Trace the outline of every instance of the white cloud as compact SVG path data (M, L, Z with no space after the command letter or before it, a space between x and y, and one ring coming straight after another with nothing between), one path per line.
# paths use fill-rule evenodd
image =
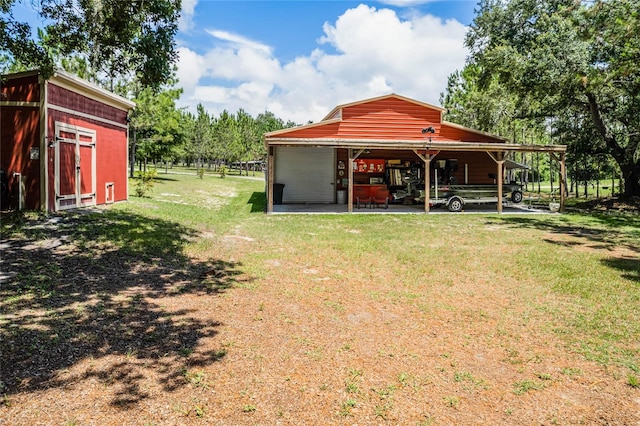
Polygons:
M325 23L317 49L283 64L274 55L274 48L240 35L218 30L208 30L212 38L211 49L200 56L187 48L180 49L178 78L184 89L181 105L193 108L200 102L213 114L217 115L224 109L234 112L241 108L253 115L269 110L282 119L304 123L309 120L318 121L337 105L393 92L433 104L439 104L439 93L445 90L448 74L463 67L467 52L463 45L466 28L455 20L444 21L431 15L416 15L403 20L393 10L362 5L345 11L334 23Z
M267 54L271 54L272 50L270 47L264 44L253 41L240 35L234 34L226 31L211 29L206 30L207 33L220 40L229 42L236 48L246 48L259 51L262 51Z
M435 1L437 0L378 0L380 3L398 7L409 7L430 3Z
M178 25L180 31L187 32L191 30L194 26L193 18L195 13L195 9L198 2L198 0L182 0L181 4L182 8L179 20Z

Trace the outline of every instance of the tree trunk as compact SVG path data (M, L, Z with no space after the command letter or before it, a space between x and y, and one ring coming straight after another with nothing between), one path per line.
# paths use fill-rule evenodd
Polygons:
M627 162L620 164L620 168L622 172L623 182L620 183L623 185L624 191L624 195L628 197L635 196L640 196L640 164L637 164L630 160Z

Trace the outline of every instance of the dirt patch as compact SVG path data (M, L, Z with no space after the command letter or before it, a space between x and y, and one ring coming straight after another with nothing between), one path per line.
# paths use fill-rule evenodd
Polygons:
M147 234L104 235L110 223L131 223L137 219L118 214L88 220L80 217L52 226L29 225L23 234L3 240L2 270L15 273L4 278L2 292L0 393L5 396L0 411L0 424L23 425L187 425L320 424L324 425L541 424L639 424L640 392L628 385L623 370L589 361L560 341L550 309L566 303L533 283L488 269L484 275L454 271L416 275L407 259L387 259L381 256L354 260L330 244L300 253L293 244L275 243L245 229L242 234L206 235L213 243L205 261L184 257L181 244L198 236L167 222L146 220L139 224ZM472 269L488 254L473 247L458 247ZM169 247L153 247L155 232L168 235ZM552 237L568 246L580 241L579 236ZM418 241L416 245L421 252L433 245ZM511 256L508 245L500 255ZM439 264L435 257L424 263Z

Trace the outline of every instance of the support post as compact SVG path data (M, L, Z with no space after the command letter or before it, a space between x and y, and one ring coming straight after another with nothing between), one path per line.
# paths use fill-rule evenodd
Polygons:
M424 165L425 175L424 179L425 183L425 191L424 210L427 215L430 211L430 160L431 156L428 154L426 154L424 159ZM435 190L437 191L437 186ZM437 197L437 192L436 194Z
M497 213L503 213L503 208L502 204L503 200L503 172L505 160L504 159L504 152L499 151L494 153L487 151L487 154L496 162L497 166L497 180L498 198Z
M550 153L550 155L559 165L559 172L560 174L558 183L559 183L558 189L560 193L560 207L559 211L564 214L565 208L565 202L566 180L566 162L565 164L566 157L566 153L560 153L560 157L556 156L554 153Z
M348 185L348 213L352 213L353 211L353 171L353 160L354 162L353 153L353 149L349 148L348 151L348 163L347 167Z
M424 207L425 213L429 213L430 209L430 162L432 157L428 150L426 151L424 156L417 150L413 148L413 151L424 163L425 179L424 177L425 185L425 203ZM437 155L440 152L436 151L437 152L433 156ZM437 186L436 189L437 192Z
M269 214L273 213L273 191L274 171L275 151L275 147L269 145L268 150L268 173L266 185L267 185L267 213Z
M497 164L497 169L498 199L498 204L497 209L498 213L503 213L503 184L504 176L503 178L504 170L504 153L500 152L496 154L498 159Z

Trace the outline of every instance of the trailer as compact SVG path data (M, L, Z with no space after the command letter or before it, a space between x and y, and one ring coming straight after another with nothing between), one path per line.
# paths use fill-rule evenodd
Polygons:
M431 187L429 200L430 206L435 207L446 206L450 212L460 212L463 208L465 204L494 204L498 202L498 185L492 184L460 185L455 184ZM523 200L522 185L516 183L502 184L502 189L503 197L514 203L519 203ZM421 190L421 196L415 200L419 202L424 202L424 192Z

